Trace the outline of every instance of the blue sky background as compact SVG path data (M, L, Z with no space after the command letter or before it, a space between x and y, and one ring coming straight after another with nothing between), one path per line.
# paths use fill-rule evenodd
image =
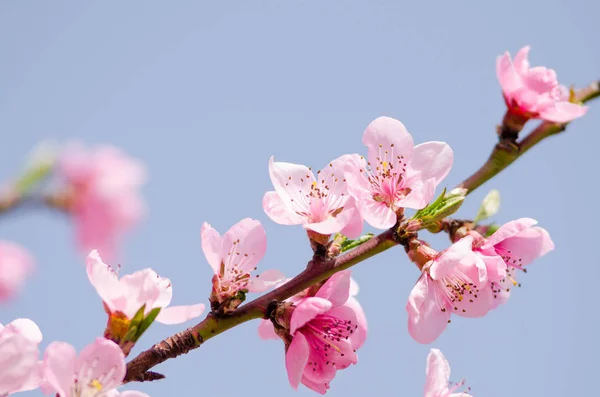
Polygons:
M4 0L0 4L0 180L6 180L18 170L27 151L42 139L83 139L90 143L113 143L146 162L151 177L144 191L150 213L123 246L122 273L150 266L173 281L175 304L206 302L212 273L200 249L200 224L206 220L222 232L246 215L261 220L267 230L268 250L261 268L278 267L290 276L300 271L311 254L301 228L275 225L261 209L262 194L271 188L267 167L269 156L318 168L343 153L364 152L360 137L368 122L383 114L401 119L417 141L444 140L455 150L455 165L446 186L455 186L488 157L504 107L495 74L495 57L507 49L514 53L525 44L532 44L531 64L554 67L562 83L583 85L600 76L598 4L590 0L478 1L189 1L137 1L103 2ZM450 361L454 381L466 376L475 397L588 395L596 388L599 347L597 289L600 272L594 250L597 245L598 150L600 127L600 102L584 118L573 123L565 134L549 139L470 197L458 215L471 218L488 190L498 187L503 197L499 223L525 216L537 218L550 232L558 249L533 265L509 303L481 319L456 319L432 346L419 345L408 336L404 305L419 272L398 247L353 268L361 289L359 297L369 319L370 333L357 365L338 374L329 396L422 396L428 348L439 347ZM23 244L38 258L38 270L16 302L0 307L0 322L23 316L34 318L44 333L43 347L53 340L66 340L80 349L103 331L106 319L99 298L86 279L83 254L75 250L72 226L62 215L42 209L0 218L0 237ZM201 349L155 368L168 376L165 381L133 386L154 396L315 396L305 387L296 393L287 384L282 343L258 340L254 321L209 341ZM154 324L136 348L134 354L184 327ZM441 237L428 239L440 250L448 243Z

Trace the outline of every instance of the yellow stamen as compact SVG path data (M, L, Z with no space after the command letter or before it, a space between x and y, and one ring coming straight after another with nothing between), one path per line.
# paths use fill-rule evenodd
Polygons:
M95 379L90 382L90 386L94 388L99 391L101 391L103 388L102 384L97 380Z

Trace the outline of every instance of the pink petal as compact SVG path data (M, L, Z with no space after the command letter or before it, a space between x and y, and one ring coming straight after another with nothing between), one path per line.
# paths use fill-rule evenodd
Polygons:
M12 391L13 393L20 392L30 391L39 388L44 379L43 377L44 367L43 361L37 361L35 365L29 370L26 376L22 379L22 383L19 388ZM37 359L37 350L35 355Z
M358 327L351 337L351 342L354 349L359 349L363 345L367 338L368 326L366 316L362 307L356 298L350 297L344 306L352 309L356 315L356 319Z
M314 391L322 395L326 394L326 393L329 388L329 383L319 382L313 381L305 376L303 376L301 381L305 386Z
M368 157L369 161L374 168L380 162L386 149L390 156L395 159L399 156L403 156L406 163L410 164L412 158L414 142L411 135L400 121L389 117L382 116L372 121L366 129L363 135L362 141L368 148Z
M171 303L173 293L171 281L168 278L162 277L155 273L153 270L149 269L152 273L149 274L156 274L156 279L152 280L154 284L158 287L159 293L157 298L153 302L151 301L148 302L149 309L159 307L163 308L167 306Z
M111 341L102 337L98 337L94 342L86 346L81 352L77 360L76 370L79 374L81 370L85 370L89 379L102 379L102 388L109 390L115 388L121 384L126 372L126 365L124 359L124 355L121 349L118 345Z
M421 173L422 180L434 179L436 187L449 173L453 163L453 151L447 143L434 141L424 143L417 145L414 149L412 162L410 164L410 168Z
M569 102L557 102L552 106L550 106L544 109L539 111L539 118L548 121L556 123L565 123L569 122L586 114L589 106L584 106L577 104Z
M410 193L400 200L396 201L396 206L400 207L416 209L421 209L427 206L433 199L435 195L436 184L433 178L425 180L422 179L419 173L413 175L407 180L407 184L411 190Z
M89 280L94 287L101 298L109 307L112 310L117 309L111 306L113 300L120 296L120 287L118 277L112 268L103 262L97 250L92 250L88 256L86 262L86 269Z
M179 324L187 321L191 319L196 318L202 315L205 310L205 304L194 304L196 305L182 306L175 306L162 308L157 317L156 316L156 321L163 324Z
M77 353L72 345L62 342L52 342L46 349L44 356L44 380L48 389L62 396L68 396L75 377Z
M275 287L282 281L285 279L285 275L280 271L276 269L271 269L265 271L259 275L253 276L249 281L247 287L249 292L262 292Z
M536 220L529 218L520 218L520 219L511 221L503 225L486 240L483 246L483 248L491 247L508 238L516 235L520 233L524 230L538 223Z
M8 323L7 328L12 328L18 331L22 335L26 337L30 342L37 344L41 343L43 337L41 332L39 328L36 323L29 319L25 318L14 319L9 325Z
M21 333L17 326L12 325L14 322L0 330L0 395L4 395L23 390L27 390L33 380L37 380L39 385L39 377L37 372L39 351L37 342L32 340L25 334Z
M358 202L358 207L361 214L365 221L375 228L380 229L387 229L395 225L397 218L396 213L389 208L385 203L375 201L371 197Z
M291 208L293 212L306 213L310 213L306 196L310 191L314 177L311 171L305 166L296 164L281 162L275 162L272 156L269 162L269 173L275 190L285 204Z
M447 249L441 253L439 257L435 259L429 271L429 273L434 280L439 280L448 275L466 258L470 258L473 256L472 245L473 238L470 236L466 236L452 245Z
M124 306L117 308L122 311L131 319L139 309L145 304L148 312L154 307L154 302L161 296L171 290L170 288L166 290L160 282L159 276L151 269L145 269L123 276L119 281L119 285L122 292ZM171 300L162 298L164 301Z
M336 273L329 278L319 289L315 295L315 297L325 299L331 302L333 307L343 305L349 298L351 274L351 270L344 270Z
M328 216L324 221L316 223L309 223L304 225L305 228L312 230L316 232L324 235L328 235L340 232L351 222L353 218L360 217L357 210L352 208L342 210L336 217Z
M450 366L444 356L439 349L431 349L427 358L426 375L426 379L424 395L426 397L438 397L445 396L449 393L448 384L450 377Z
M488 278L489 282L498 282L506 277L506 271L507 267L505 261L493 251L494 252L476 251L475 254L479 256L483 261L485 265Z
M371 185L368 181L366 176L367 164L366 160L358 154L351 155L348 155L344 171L344 177L347 182L347 187L350 194L358 201L372 195L371 190Z
M521 259L519 263L523 266L528 265L536 259L546 254L550 251L554 249L554 244L546 230L539 227L533 227L522 231L518 234L499 243L497 246L505 251L510 252L513 257Z
M348 211L349 214L351 209L355 210L351 214L350 219L344 228L339 232L348 238L353 239L357 238L361 235L363 228L363 219L358 208L356 208L354 197L350 197L346 203L344 211Z
M347 184L344 177L345 170L348 168L352 168L356 167L356 155L345 154L333 160L318 173L317 186L321 188L325 187L327 194L326 200L330 202L333 200L337 202L340 198L342 202L346 200L342 197L348 195ZM340 207L337 205L328 206L329 209L334 209Z
M498 57L496 63L496 73L503 92L505 95L509 96L511 95L521 88L523 84L520 76L517 72L511 60L509 53L505 52L503 55Z
M288 377L290 384L294 390L297 390L309 357L309 346L307 341L303 334L299 331L293 338L287 350L285 360Z
M358 294L359 290L359 286L355 279L351 278L350 280L350 284L349 295L352 297L356 296Z
M21 287L25 280L34 270L34 260L25 249L18 245L10 242L0 241L0 301L6 300L12 297Z
M263 257L266 251L266 234L264 229L260 222L246 217L234 225L223 235L223 243L220 256L225 264L226 269L233 270L235 266L239 271L246 273L253 271Z
M201 239L202 249L209 264L212 268L215 274L219 273L221 262L222 239L218 232L208 223L204 222L201 229Z
M415 285L409 296L406 306L408 317L408 330L410 335L418 342L424 344L430 343L437 339L446 328L451 315L450 310L442 311L436 300L434 282L428 277L426 273L423 273Z
M274 327L271 321L269 320L262 319L260 322L258 329L258 333L260 338L264 340L275 339L279 339L278 335L274 332Z
M314 319L318 315L326 312L332 308L332 303L328 300L317 297L310 297L302 300L297 304L292 314L290 324L290 334L294 335L298 329L302 327L307 323Z
M278 224L287 225L293 225L302 224L306 221L304 218L293 211L287 206L278 194L274 191L270 191L265 193L262 204L265 212L270 219Z
M515 69L520 75L525 75L529 68L530 68L530 64L528 60L528 56L530 51L530 46L527 45L520 49L515 56L513 64Z

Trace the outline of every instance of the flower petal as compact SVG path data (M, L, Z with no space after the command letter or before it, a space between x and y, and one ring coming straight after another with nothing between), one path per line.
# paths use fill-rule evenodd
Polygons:
M136 312L144 305L146 305L146 311L150 311L154 306L155 301L163 294L167 294L171 289L164 289L160 277L153 270L148 268L123 276L119 281L119 285L122 292L124 306L117 309L124 312L129 318L133 318ZM167 300L170 302L170 299L165 298L164 301L168 304ZM160 307L164 307L162 304Z
M503 225L486 240L482 247L484 248L491 247L510 237L514 236L520 233L524 230L531 227L537 223L536 219L528 218L521 218L516 220L510 221Z
M285 275L280 271L276 269L271 269L263 272L259 275L252 277L249 281L247 287L249 292L262 292L275 287L282 281L285 279Z
M427 358L426 373L426 379L424 395L426 397L436 397L445 396L449 393L448 384L450 377L450 367L447 360L439 349L431 349Z
M270 219L278 224L287 225L296 225L305 223L305 219L293 211L286 205L277 192L273 191L270 191L265 193L262 204L265 212Z
M506 239L498 244L496 246L503 250L511 253L511 255L520 259L519 264L522 266L528 265L536 259L546 254L554 249L554 244L546 230L539 227L533 227L522 231L517 235Z
M426 273L423 273L415 285L409 296L406 306L408 317L408 331L415 341L423 344L427 344L436 340L446 328L451 315L450 310L442 311L442 307L438 307L434 282L430 279Z
M303 334L299 331L293 338L286 352L285 359L287 373L290 384L294 390L297 390L309 357L309 346L307 341Z
M443 251L439 257L435 259L429 271L431 277L435 280L439 280L448 275L466 258L474 257L472 249L473 236L465 236L460 240L450 246L450 247Z
M204 254L210 266L212 267L214 274L218 274L220 268L221 260L222 239L218 232L208 223L204 222L201 229L201 243Z
M393 227L397 220L397 214L384 203L375 201L370 196L369 198L359 201L358 206L360 212L365 221L375 228L380 229L387 229Z
M317 297L310 297L302 300L296 305L296 307L292 313L290 324L290 334L295 335L296 331L312 320L318 315L326 312L332 308L332 303L328 300Z
M556 123L567 123L586 114L589 107L566 101L564 102L557 102L553 105L540 110L539 117L544 120Z
M258 333L260 338L264 340L275 339L279 339L278 335L275 333L273 324L268 320L262 319L260 322L258 329Z
M351 270L344 270L336 273L329 278L319 289L315 295L315 297L325 299L331 302L334 307L343 305L349 298L351 274Z
M448 144L444 142L433 141L420 144L414 147L413 158L410 167L413 171L418 171L423 180L434 179L436 187L449 173L453 163L453 152Z
M82 369L86 369L89 379L102 379L102 387L108 390L115 388L121 384L126 372L126 365L124 359L124 355L120 347L116 343L102 337L98 337L94 342L84 347L79 356L76 363L76 370L78 374Z
M39 328L35 322L27 318L21 318L13 320L10 324L8 324L6 328L13 327L22 335L32 342L38 344L42 341L43 337L41 332Z
M137 391L125 391L118 394L118 397L150 397L150 396L144 393Z
M343 306L344 307L348 307L352 309L356 315L356 319L358 327L351 337L350 337L353 348L357 350L363 345L366 340L368 331L368 325L367 321L366 316L362 307L357 299L351 296Z
M335 217L330 215L323 221L315 223L309 223L304 225L305 228L312 230L320 234L328 235L340 232L351 222L354 217L360 217L357 210L353 208L344 209L338 214Z
M517 52L514 59L513 65L518 74L523 75L527 72L530 67L530 64L528 60L528 56L530 51L530 46L526 45Z
M234 268L243 273L251 273L264 256L267 244L265 230L259 221L250 218L246 218L233 225L223 236L223 244L221 250L221 257L225 265L226 272L234 271Z
M110 309L116 309L110 305L112 305L112 301L121 295L118 277L112 268L103 262L97 250L93 250L88 256L86 262L86 269L89 280L96 290L101 299L108 305Z
M290 207L292 211L306 214L310 213L308 202L306 195L310 193L311 188L314 177L311 171L306 166L291 163L281 162L275 162L272 156L269 162L269 174L275 190L286 206Z
M520 76L515 68L513 64L509 53L505 52L503 55L498 57L496 63L496 73L503 92L507 96L511 95L521 88L523 84Z
M205 304L196 304L194 305L165 307L161 309L161 310L156 318L156 321L163 324L179 324L187 321L191 319L196 318L202 315L205 310Z
M75 378L76 364L77 354L74 347L67 343L61 342L52 342L46 349L44 356L44 381L48 390L55 392L61 396L68 396L73 382Z
M368 159L374 170L384 159L384 155L386 150L393 162L399 156L403 156L404 162L410 164L412 158L414 142L411 135L400 121L389 117L382 116L372 121L367 127L363 135L362 141L368 148Z

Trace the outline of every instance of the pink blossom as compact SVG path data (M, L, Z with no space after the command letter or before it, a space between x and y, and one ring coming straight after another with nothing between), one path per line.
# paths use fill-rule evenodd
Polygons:
M448 362L440 350L436 349L431 349L427 358L426 375L426 380L424 393L424 397L472 397L468 394L463 392L461 393L452 393L464 384L464 379L453 385L449 385L450 373L450 367Z
M25 249L18 245L11 242L4 241L0 241L0 302L7 300L13 297L21 287L28 275L30 275L34 268L34 260Z
M300 382L309 388L322 394L326 393L330 382L335 376L337 371L347 368L349 365L357 363L356 351L365 342L366 332L355 332L362 327L366 330L366 324L360 324L361 319L350 305L345 305L349 298L350 282L350 271L342 271L334 275L319 289L314 297L305 297L293 305L289 323L285 325L289 332L289 337L285 337L286 345L286 367L290 384L294 389L298 388Z
M422 273L410 294L406 306L408 314L408 329L410 334L417 342L425 344L433 342L443 331L449 322L452 313L465 317L480 317L486 314L493 306L493 301L491 289L487 287L487 269L480 257L474 254L472 248L473 237L466 236L445 250L431 257L426 263L422 264Z
M367 319L363 309L356 297L358 295L359 289L358 283L352 278L350 280L349 298L344 304L344 305L352 308L356 314L358 327L355 331L355 338L362 341L366 340L368 329ZM264 340L275 339L279 339L279 336L275 332L272 321L263 319L260 323L258 329L259 337ZM295 295L285 301L288 302L297 303L308 296L307 293L311 290L309 288L296 295ZM279 285L283 285L292 279L287 279Z
M144 393L133 391L119 392L115 389L121 385L126 373L126 366L124 354L119 347L113 342L104 338L98 338L92 343L85 347L78 356L74 347L64 342L52 342L45 351L43 363L44 383L41 390L47 395L54 394L58 397L114 397L118 396L125 397L149 397Z
M516 274L516 270L525 271L525 266L554 249L554 244L546 230L539 227L534 227L537 221L530 218L520 218L520 219L509 222L499 228L496 232L486 239L473 230L471 234L476 237L473 244L473 251L485 262L492 292L495 299L495 307L506 302L510 295L511 287L518 285Z
M101 298L109 314L119 314L131 320L136 312L145 305L145 316L154 308L161 308L156 321L166 324L178 324L201 315L205 308L203 304L184 306L166 307L170 304L172 297L172 287L169 279L161 277L153 270L148 268L119 278L116 272L108 265L103 262L98 252L94 250L88 255L86 268L89 280Z
M39 353L38 346L42 339L42 335L38 327L32 320L20 318L13 321L5 327L0 324L0 396L4 396L18 392L32 390L38 388L41 381L41 366L39 361Z
M259 275L251 276L252 272L256 270L258 264L266 252L266 234L260 222L246 217L233 226L222 236L206 222L202 226L201 235L203 251L207 260L214 272L211 301L221 303L228 299L233 297L239 292L262 292L274 286L285 278L279 270L268 270Z
M125 232L138 223L144 211L144 206L139 191L146 178L144 165L139 161L128 156L119 149L109 146L99 146L88 149L79 144L71 144L62 154L59 164L59 171L69 186L71 193L68 200L68 207L74 216L78 242L85 253L92 249L98 249L104 257L114 258L117 242Z
M271 157L269 165L269 172L275 191L267 192L263 199L263 207L266 213L274 222L285 225L292 225L301 224L306 228L322 235L328 235L339 232L351 238L355 238L359 236L362 229L362 220L355 208L354 200L348 193L348 188L344 173L344 169L350 156L346 155L333 160L329 165L317 172L317 178L307 166L281 162L277 162Z
M496 71L509 112L522 117L526 120L530 118L538 118L552 122L563 123L568 122L585 114L588 107L569 102L569 93L565 86L558 84L556 73L553 69L548 69L544 67L530 67L528 56L530 49L528 45L519 50L513 62L508 51L497 58Z
M347 162L345 176L350 194L355 198L359 212L366 221L375 228L384 229L391 227L396 223L398 212L405 208L422 209L433 199L437 185L444 179L449 172L453 162L453 152L447 144L442 142L427 142L414 146L413 138L400 121L387 117L379 117L370 123L364 133L362 141L368 148L368 162L360 155L352 155Z

